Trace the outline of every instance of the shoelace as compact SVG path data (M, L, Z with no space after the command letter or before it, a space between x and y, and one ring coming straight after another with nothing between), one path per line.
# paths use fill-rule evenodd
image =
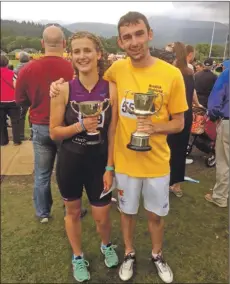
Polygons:
M112 245L110 246L105 249L104 250L105 256L110 259L111 258L113 257L115 252L114 249L117 248L117 245Z
M131 266L134 260L134 256L130 255L132 254L127 254L129 255L125 256L123 264L123 267L126 269L130 269Z
M164 260L163 257L158 255L156 259L155 258L155 262L157 262L160 267L160 268L163 272L167 272L168 271L167 264Z
M81 272L83 272L86 268L87 267L89 266L89 262L83 259L76 259L78 260L74 260L73 262L78 270Z

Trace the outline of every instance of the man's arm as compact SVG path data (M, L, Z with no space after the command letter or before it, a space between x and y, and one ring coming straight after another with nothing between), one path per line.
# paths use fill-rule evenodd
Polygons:
M208 113L210 117L212 120L216 120L222 116L220 115L222 115L220 111L224 100L224 96L226 95L226 84L228 84L228 80L229 72L230 71L226 72L221 73L221 74L216 81L214 86L208 99Z

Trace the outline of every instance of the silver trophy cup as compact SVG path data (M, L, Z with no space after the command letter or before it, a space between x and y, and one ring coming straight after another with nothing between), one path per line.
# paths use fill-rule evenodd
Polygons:
M140 117L142 116L143 117L155 115L161 110L163 103L163 95L161 94L160 93L161 99L160 107L156 110L155 105L155 101L158 97L158 95L153 93L154 92L144 93L134 93L130 91L127 91L126 94L125 99L125 103L126 101L127 96L130 92L134 97L134 109L130 109L130 108L127 103L126 105L130 113ZM127 148L131 150L143 152L145 151L149 151L153 148L149 145L149 139L150 135L144 132L140 132L136 131L131 134L131 137L130 142L127 146Z
M79 113L82 114L83 118L92 117L100 115L101 113L106 111L109 108L110 104L110 100L108 99L103 100L105 101L86 101L82 102L70 101L70 104L73 111L79 115ZM89 144L99 144L101 141L100 135L100 131L96 129L94 130L96 131L90 132L87 131L87 135L92 136L98 136L98 138L94 137L92 142L89 141L88 145ZM78 109L75 108L77 107ZM107 106L106 104L107 102Z

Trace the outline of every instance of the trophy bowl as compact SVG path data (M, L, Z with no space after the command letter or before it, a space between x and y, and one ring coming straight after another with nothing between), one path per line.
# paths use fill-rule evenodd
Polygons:
M135 116L144 117L151 116L158 113L160 110L163 104L163 97L161 94L161 103L160 107L156 110L155 103L156 98L159 96L152 92L147 92L149 93L132 93L132 94L134 98L134 108L132 111L127 104L127 107L130 113L137 115ZM127 146L128 149L141 152L149 151L153 148L149 145L149 139L150 135L146 133L138 131L131 133L131 137L130 142ZM127 97L127 94L131 91L127 91L126 94ZM125 98L126 101L126 97Z
M110 100L108 99L103 100L105 101L85 101L81 102L71 101L70 104L73 111L79 115L80 112L84 118L97 116L104 112L108 109L110 105ZM98 139L92 138L94 139L89 138L89 140L87 144L91 145L95 144L99 144L101 142L100 135L100 131L96 129L94 130L96 131L90 132L87 131L87 135L92 136L98 135ZM104 108L105 103L107 103L107 106ZM78 106L78 110L74 107Z

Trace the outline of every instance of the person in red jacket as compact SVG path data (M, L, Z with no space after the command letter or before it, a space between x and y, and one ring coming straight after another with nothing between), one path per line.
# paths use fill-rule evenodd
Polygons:
M6 55L1 54L0 59L1 80L0 78L1 85L0 108L0 145L3 146L8 144L9 140L7 128L7 114L11 119L13 139L14 145L21 145L20 135L19 124L20 112L20 108L16 105L15 100L15 90L13 86L13 78L14 72L8 68L9 61Z
M37 60L30 61L29 63L22 68L18 76L16 86L16 102L21 105L30 107L30 120L32 124L33 137L32 139L34 148L35 166L34 202L36 213L42 223L47 223L50 216L52 204L51 185L51 179L54 163L58 148L58 144L51 140L49 130L50 108L50 101L49 92L50 84L61 77L68 81L70 81L73 77L74 71L71 63L62 58L66 43L63 32L59 27L53 26L48 26L43 33L42 45L45 50L45 56Z

